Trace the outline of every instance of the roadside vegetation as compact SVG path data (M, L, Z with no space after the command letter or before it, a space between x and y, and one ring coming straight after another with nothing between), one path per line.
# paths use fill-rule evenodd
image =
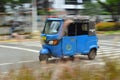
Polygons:
M100 33L105 34L120 34L120 22L100 22L96 24L96 27L98 34L102 34Z
M103 33L107 35L116 34L120 34L120 30L115 30L117 31L106 31Z
M1 74L0 79L1 80L119 80L120 78L120 68L118 62L119 64L119 60L105 60L105 64L101 65L98 63L99 64L87 65L85 63L81 63L76 61L74 63L72 62L61 63L55 64L42 64L47 66L41 67L35 71L29 68L24 66L18 71L11 70L9 73L5 74L6 75Z
M114 22L101 22L97 24L96 23L97 30L100 31L113 31L120 30L120 23Z

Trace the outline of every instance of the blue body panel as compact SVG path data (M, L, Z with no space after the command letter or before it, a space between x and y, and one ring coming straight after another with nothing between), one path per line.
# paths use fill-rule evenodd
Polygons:
M98 43L97 45L98 40L97 36L88 36L87 47L88 51L87 49L86 52L91 52L89 51L93 48L98 49L99 48Z
M65 36L67 37L63 37L62 41L62 45L61 48L62 46L62 51L65 56L71 56L75 54L76 52L76 37L74 36L69 37Z
M77 41L77 46L76 44L77 48L77 53L82 53L83 54L85 50L88 50L86 41L88 40L88 35L81 35L83 36L78 36L76 37L77 39L76 43Z
M62 48L64 56L65 55L69 56L77 54L83 54L84 55L89 53L89 52L92 48L96 48L97 50L98 47L97 42L98 40L96 36L82 35L81 36L77 36L67 37L63 37Z
M40 51L40 54L48 54L49 52L50 51L46 48L42 48Z
M60 41L58 45L54 45L56 46L46 44L42 46L44 49L48 49L49 52L48 55L49 53L53 55L51 56L58 57L62 57L63 56L62 52L61 41ZM44 54L43 52L42 54Z
M95 36L84 35L80 36L77 36L77 53L86 54L88 54L92 48L96 48L97 50L98 46L97 44L98 38Z

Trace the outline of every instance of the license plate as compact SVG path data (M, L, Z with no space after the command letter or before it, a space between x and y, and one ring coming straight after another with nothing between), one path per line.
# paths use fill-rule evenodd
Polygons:
M42 40L46 40L46 37L44 36L42 36Z

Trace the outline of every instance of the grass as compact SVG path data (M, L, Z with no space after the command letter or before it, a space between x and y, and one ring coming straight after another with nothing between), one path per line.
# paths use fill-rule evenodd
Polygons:
M120 34L120 30L115 30L117 31L105 31L105 34Z
M53 64L52 66L55 66L51 68L51 64L46 64L46 66L42 68L42 67L40 68L36 71L33 70L29 68L24 66L18 71L11 70L11 71L3 76L0 76L0 80L120 80L120 67L119 67L120 65L118 64L118 60L111 60L107 59L109 60L105 60L105 65L89 65L89 66L84 64L80 64L80 62L69 62L62 64L64 63L60 63L56 65L57 64Z
M120 30L115 30L117 31L97 31L97 34L102 34L109 35L116 34L120 34Z

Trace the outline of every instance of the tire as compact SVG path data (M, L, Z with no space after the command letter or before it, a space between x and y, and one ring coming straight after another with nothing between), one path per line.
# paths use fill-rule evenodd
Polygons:
M46 61L47 64L48 62L48 58L49 58L48 54L41 54L40 53L39 58L40 63L42 61Z
M94 60L96 55L96 49L91 49L88 55L88 59L90 60Z
M70 60L73 61L74 61L74 56L69 56Z

